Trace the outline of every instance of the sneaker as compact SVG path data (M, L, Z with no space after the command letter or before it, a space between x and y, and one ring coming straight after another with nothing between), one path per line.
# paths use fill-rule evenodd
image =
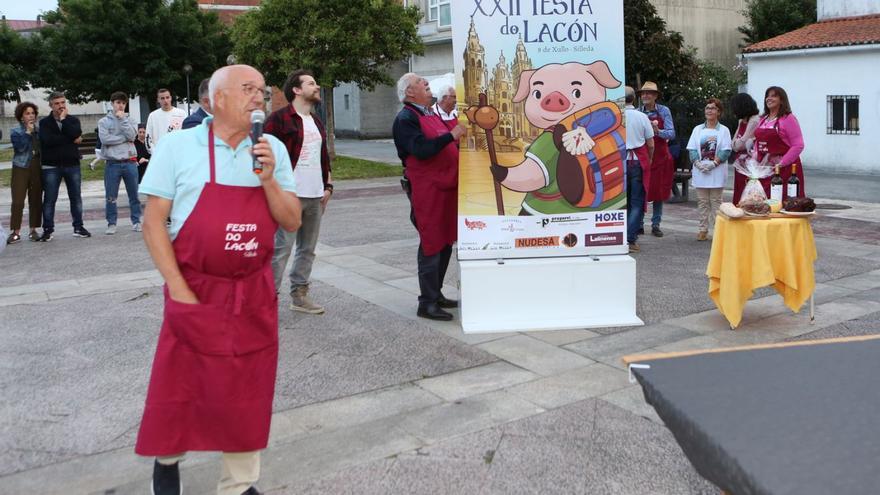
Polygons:
M293 310L310 314L321 314L326 310L321 306L313 302L308 296L308 286L299 286L291 293L292 301L290 307Z
M140 223L134 223L132 226L132 231L137 232L142 232L142 224Z
M105 232L106 235L113 235L117 232L117 228L115 224L111 224L110 226L109 224Z
M241 493L243 494L240 495L262 495L262 492L259 492L255 486L251 486L247 491Z
M158 461L154 461L154 467L153 476L151 484L151 493L154 495L180 495L183 493L179 470L179 462L171 465L161 465Z
M31 231L29 235L29 240L32 242L39 242L41 238L41 236L35 231Z
M630 243L629 246L629 253L636 253L640 252L640 248L638 244L634 243Z
M91 234L88 230L83 227L78 227L80 228L75 228L74 231L73 235L74 237L85 238L90 238Z
M21 237L20 234L14 233L15 232L11 233L10 234L7 239L7 244L13 244L17 243L21 241Z
M53 232L49 231L44 231L40 238L39 237L39 242L50 242L53 238Z
M663 237L664 235L659 226L653 226L651 230L652 235L656 237Z
M696 239L699 241L704 241L708 240L708 233L704 231L700 231L702 232L698 232Z

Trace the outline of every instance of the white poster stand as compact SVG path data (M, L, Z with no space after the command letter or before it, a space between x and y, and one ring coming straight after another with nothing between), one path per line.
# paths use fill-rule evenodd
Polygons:
M464 333L482 333L571 329L643 325L643 321L636 315L636 261L627 255L495 260L460 260L461 323Z
M628 256L626 237L626 204L624 90L624 45L623 0L587 1L457 0L452 7L452 30L459 123L468 126L468 135L459 144L458 252L462 326L465 333L524 331L643 325L636 313L636 261Z

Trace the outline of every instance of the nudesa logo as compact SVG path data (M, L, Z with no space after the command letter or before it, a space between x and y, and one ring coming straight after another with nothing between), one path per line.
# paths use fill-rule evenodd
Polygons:
M487 226L485 222L481 221L470 221L465 217L464 222L466 227L470 230L484 230Z
M518 248L553 247L558 247L560 244L560 240L559 236L552 236L548 237L520 238L515 239L515 247Z

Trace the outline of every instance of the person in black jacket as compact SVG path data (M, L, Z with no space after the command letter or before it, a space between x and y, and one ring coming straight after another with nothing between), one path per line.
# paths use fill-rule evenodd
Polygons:
M200 84L198 90L199 106L198 110L184 120L180 129L188 129L200 125L204 119L210 115L209 111L210 109L209 84L210 78L205 78Z
M138 172L138 185L141 181L142 180L148 165L151 155L146 147L146 128L145 124L138 124L138 130L136 138L134 142L137 154Z
M78 146L82 141L82 133L80 121L75 117L68 114L66 97L60 92L52 92L49 98L51 114L39 121L39 135L42 152L42 182L44 190L43 207L43 234L40 239L43 243L53 239L55 206L62 178L67 189L73 221L74 237L87 238L92 236L83 226L83 217L81 191L81 173L80 164L81 156Z

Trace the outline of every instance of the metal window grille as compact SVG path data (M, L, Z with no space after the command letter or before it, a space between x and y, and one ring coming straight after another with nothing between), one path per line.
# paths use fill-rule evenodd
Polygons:
M859 95L827 95L827 119L826 134L844 134L855 135L859 134Z

